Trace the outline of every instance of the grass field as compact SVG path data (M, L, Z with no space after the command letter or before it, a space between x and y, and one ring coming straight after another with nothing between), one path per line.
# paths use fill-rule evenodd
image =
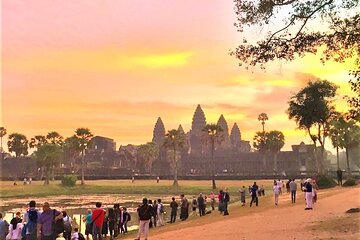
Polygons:
M133 183L129 180L90 180L85 182L85 185L78 184L74 187L63 187L60 183L60 181L55 181L45 186L42 181L33 181L31 185L23 185L20 181L15 187L11 181L4 181L0 182L0 198L29 197L35 196L38 197L54 196L59 195L74 195L75 192L77 195L92 194L140 194L144 195L169 194L179 195L177 194L196 195L200 193L205 193L209 194L213 191L211 187L211 181L197 181L189 180L179 181L179 187L172 187L173 180L162 180L158 183L154 180L137 180ZM253 184L253 181L247 180L220 180L216 182L218 189L213 193L217 193L221 189L228 188L229 193L234 196L238 195L239 188L243 186L247 187ZM264 185L266 193L272 192L273 180L256 180L259 186Z

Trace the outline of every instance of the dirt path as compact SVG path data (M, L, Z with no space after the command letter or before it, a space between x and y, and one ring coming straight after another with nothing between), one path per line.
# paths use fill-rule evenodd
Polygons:
M278 240L301 239L360 239L360 213L356 213L351 215L345 213L349 208L360 207L360 188L337 188L332 190L320 191L318 203L317 202L313 211L304 211L304 205L303 194L299 193L298 198L298 202L294 205L289 202L289 195L283 194L280 198L280 203L278 207L274 206L272 197L261 198L259 207L240 207L239 204L234 204L230 209L230 215L226 217L220 215L216 212L201 218L195 218L190 221L185 222L152 230L148 239L159 240L187 240L198 239L215 240L222 239L251 240L274 239ZM133 237L125 239L135 239Z

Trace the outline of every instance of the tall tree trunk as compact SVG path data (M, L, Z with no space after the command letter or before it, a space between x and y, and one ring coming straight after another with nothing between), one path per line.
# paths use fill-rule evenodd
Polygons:
M41 181L44 177L44 167L41 167L40 170L40 174L39 178Z
M349 156L348 147L345 147L346 156L347 166L347 173L350 177L351 173L349 161Z
M215 174L216 169L216 165L214 157L215 143L213 139L212 141L212 164L213 162L212 166L213 164L212 171L212 189L216 189Z
M174 147L174 161L175 165L174 170L174 179L173 186L178 186L178 172L177 165L176 154L176 150Z
M274 152L274 170L277 171L278 170L277 161L277 153L278 155L277 151L275 154Z
M54 171L55 167L56 166L52 166L51 170L52 180L53 181L55 181L55 172L54 174L55 170Z
M84 185L85 184L84 173L85 164L84 155L84 150L82 150L82 160L81 175L81 185Z
M44 185L49 185L50 172L50 168L48 167L46 167L45 172L45 180Z
M336 149L337 159L337 163L338 169L340 169L339 156L339 148L337 145Z

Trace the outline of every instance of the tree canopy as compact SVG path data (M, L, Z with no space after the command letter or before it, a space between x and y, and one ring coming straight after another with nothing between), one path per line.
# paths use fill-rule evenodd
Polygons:
M8 140L8 144L7 142L9 152L14 152L17 158L18 157L22 155L24 156L28 155L28 141L25 135L17 133L13 133L9 135Z
M244 37L242 42L231 54L240 60L240 64L244 64L251 66L259 65L263 68L265 63L277 59L281 59L290 61L294 60L296 56L302 57L307 53L316 53L322 46L322 56L321 60L324 62L331 59L340 62L355 57L355 65L359 66L360 48L360 25L359 0L246 0L234 0L237 19L235 25L241 33L248 27L254 28L255 27L264 28L266 25L272 28L275 24L275 29L269 31L263 38L254 43ZM314 27L316 24L322 27Z

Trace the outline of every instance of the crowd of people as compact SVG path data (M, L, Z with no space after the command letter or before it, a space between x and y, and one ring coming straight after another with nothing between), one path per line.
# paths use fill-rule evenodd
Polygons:
M20 212L17 212L9 225L3 218L0 212L0 240L18 240L22 239L31 240L54 240L57 236L61 235L64 240L89 240L91 235L93 240L102 239L108 236L112 239L121 234L126 234L128 231L127 224L131 220L131 216L126 207L121 207L117 204L105 210L100 202L95 203L96 208L92 209L88 209L86 214L82 220L85 224L85 237L80 233L76 219L72 219L65 211L59 211L55 209L51 209L49 203L45 202L42 207L42 213L37 209L35 201L30 201L28 207L22 219ZM175 223L178 215L178 210L180 210L179 219L183 221L187 220L191 211L193 215L202 217L214 211L217 203L219 213L225 216L229 215L228 206L230 199L230 195L227 189L220 190L218 194L212 192L208 195L201 193L197 196L193 196L191 202L181 193L179 203L174 196L170 202L170 218L169 223ZM139 218L139 228L136 240L143 234L146 240L149 233L149 228L165 226L165 218L164 220L165 208L161 198L153 201L144 198L141 205L137 207L137 214ZM291 203L296 203L297 184L295 179L290 179L285 183L279 179L274 181L273 189L275 205L279 205L279 195L283 194L283 190L286 186L286 192L291 195ZM250 208L253 204L259 206L259 196L265 196L265 189L263 186L259 187L255 181L247 190L244 185L239 189L239 194L241 206L245 206L247 193L250 197ZM300 187L301 191L303 191L306 204L305 210L311 210L317 199L317 192L318 188L316 182L309 178L305 180L301 180ZM208 204L210 204L209 210L207 210Z

